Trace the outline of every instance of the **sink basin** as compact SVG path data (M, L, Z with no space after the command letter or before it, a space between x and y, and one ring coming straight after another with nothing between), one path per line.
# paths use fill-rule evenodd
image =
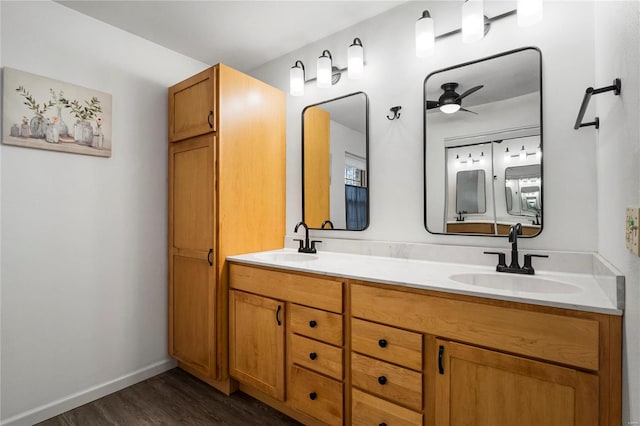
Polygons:
M583 290L579 287L568 283L526 275L520 275L504 273L465 273L463 274L456 274L449 277L450 279L459 283L486 288L521 292L536 293L545 293L562 294L577 293Z
M317 259L318 257L312 254L298 253L268 253L256 254L255 256L257 259L274 262L299 262L312 261Z

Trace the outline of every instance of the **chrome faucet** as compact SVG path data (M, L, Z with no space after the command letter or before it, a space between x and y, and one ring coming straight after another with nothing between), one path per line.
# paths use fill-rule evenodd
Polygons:
M297 232L300 226L304 227L305 231L305 240L299 239L294 239L294 241L298 241L299 245L298 252L303 253L316 253L317 251L315 245L316 243L320 243L323 241L315 240L309 241L309 229L306 223L301 221L294 227L294 232Z
M522 225L519 223L511 226L509 232L509 241L512 245L511 252L511 262L509 266L506 265L506 257L504 252L483 252L486 254L498 255L498 263L496 267L496 272L500 272L535 275L535 271L533 267L532 268L531 257L547 258L550 256L546 255L526 254L524 256L524 266L520 267L518 260L518 254L517 239L518 235L522 235Z

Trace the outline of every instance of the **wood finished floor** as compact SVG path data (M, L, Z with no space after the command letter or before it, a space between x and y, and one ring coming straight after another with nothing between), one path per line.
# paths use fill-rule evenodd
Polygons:
M280 425L299 425L301 424L258 401L240 392L227 396L179 369L175 368L169 371L80 407L38 424L38 426L95 426L120 425L125 426L154 425L259 425L263 426Z

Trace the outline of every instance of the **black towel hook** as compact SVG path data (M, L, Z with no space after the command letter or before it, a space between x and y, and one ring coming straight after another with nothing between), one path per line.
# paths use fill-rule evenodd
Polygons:
M387 117L386 115L387 119L392 120L399 119L401 114L400 115L399 110L403 107L399 106L393 106L395 107L391 107L390 110L393 114L393 115L391 118L388 114Z

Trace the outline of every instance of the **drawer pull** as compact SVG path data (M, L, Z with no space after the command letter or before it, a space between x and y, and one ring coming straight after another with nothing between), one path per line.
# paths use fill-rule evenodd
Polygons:
M280 317L280 313L282 309L282 306L280 305L278 305L276 313L276 317L277 325L279 326L283 325L282 324Z
M309 398L312 400L318 399L317 398L317 394L316 392L312 392L309 394Z
M309 320L309 325L311 328L315 328L317 326L317 322L315 320L311 320L310 322Z
M384 385L387 383L387 379L386 376L379 376L378 378L378 382L380 385Z
M438 359L438 366L439 374L444 375L443 357L444 355L444 346L442 345L439 346Z
M208 117L207 116L207 121L209 125L210 128L213 129L213 124L212 120L213 116L213 111L210 111Z
M384 348L386 348L388 343L386 339L380 339L378 342L379 347Z
M312 351L309 355L309 357L311 360L315 360L317 357L317 353L313 352Z

